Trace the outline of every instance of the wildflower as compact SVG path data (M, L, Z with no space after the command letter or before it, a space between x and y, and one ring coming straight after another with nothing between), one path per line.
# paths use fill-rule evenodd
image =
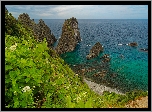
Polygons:
M31 90L29 86L25 86L22 90L23 92L30 91Z
M87 94L87 92L84 92L83 95Z
M16 42L14 46L13 44L10 48L11 51L14 51L16 48L17 44Z
M76 99L78 103L81 99L81 97L78 97Z
M16 91L14 91L14 94L16 94Z
M84 92L82 95L85 97L87 93L88 92Z
M35 88L35 86L32 87Z
M46 63L49 63L48 58L46 58Z

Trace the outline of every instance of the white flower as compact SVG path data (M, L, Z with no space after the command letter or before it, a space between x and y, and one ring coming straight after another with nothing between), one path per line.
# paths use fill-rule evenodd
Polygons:
M48 58L46 58L46 63L49 63Z
M22 90L23 92L30 91L31 90L29 86L25 86Z
M85 97L87 93L88 92L84 92L82 95Z
M14 46L13 44L10 48L11 51L14 51L16 48L17 44L16 42Z
M84 95L88 93L86 92L83 93Z

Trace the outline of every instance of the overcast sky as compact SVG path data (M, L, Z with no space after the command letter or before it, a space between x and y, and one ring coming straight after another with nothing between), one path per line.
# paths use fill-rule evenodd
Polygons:
M31 19L67 19L73 17L77 18L78 19L148 19L148 5L6 5L6 7L11 14L16 18L18 18L19 14L26 13L30 16Z

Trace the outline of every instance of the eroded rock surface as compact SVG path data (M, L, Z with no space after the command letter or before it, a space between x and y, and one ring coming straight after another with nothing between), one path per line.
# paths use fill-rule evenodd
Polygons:
M110 58L109 54L104 54L101 58L103 62L109 62L111 58Z
M143 97L136 99L135 101L131 101L124 107L129 108L148 108L148 96L144 97Z
M133 43L129 43L128 45L134 47L138 46L139 45L135 42L131 42Z
M90 53L85 57L88 59L94 58L98 56L101 51L103 51L103 46L98 42L91 48Z
M62 54L68 52L70 52L74 50L77 44L77 43L81 41L80 34L78 26L78 22L76 18L72 17L72 18L65 20L65 21L62 28L62 34L60 40L59 38L59 42L56 48L57 49L55 49L58 54Z
M22 14L20 14L18 18L18 22L19 21L24 25L32 29L35 37L38 41L42 41L45 37L46 38L48 45L48 47L53 47L53 45L56 41L57 40L53 34L51 34L51 32L50 28L46 25L42 19L40 19L38 24L35 23L34 20L31 20L28 14L24 13Z

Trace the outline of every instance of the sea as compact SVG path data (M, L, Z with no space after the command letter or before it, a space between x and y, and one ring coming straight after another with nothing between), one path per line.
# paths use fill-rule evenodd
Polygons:
M61 56L68 65L77 73L81 74L83 72L77 72L83 69L88 70L83 75L95 82L101 84L114 88L116 88L123 92L126 92L139 90L148 91L148 52L144 52L139 49L144 48L148 48L148 19L78 19L78 25L82 41L78 43L74 51L63 54ZM53 33L57 39L61 38L62 28L63 24L65 20L63 19L43 19L46 25L51 29L51 33ZM86 60L86 55L88 55L90 50L96 42L100 42L104 47L104 51L100 53L97 57L90 60ZM104 63L101 58L105 54L109 54L110 58L110 62ZM139 45L137 47L133 47L126 45L131 42L135 42ZM101 73L102 70L106 71L106 75L102 76L94 76L98 73ZM58 41L54 45L55 48L58 42ZM35 20L35 22L38 23L38 19Z

